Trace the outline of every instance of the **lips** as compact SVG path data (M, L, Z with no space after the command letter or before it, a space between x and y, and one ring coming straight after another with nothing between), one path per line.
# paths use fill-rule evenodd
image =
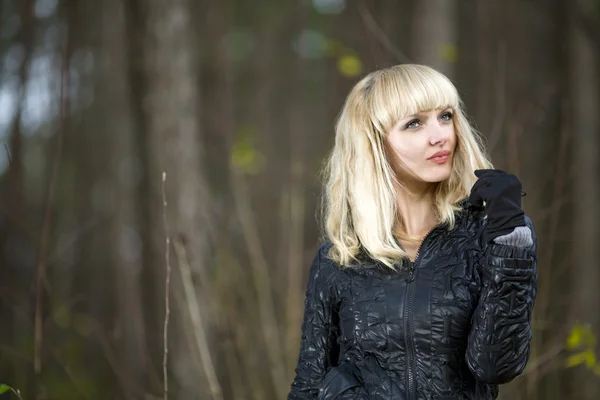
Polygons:
M429 160L439 164L445 163L449 159L450 151L445 150L443 151L439 151L435 153L427 159Z

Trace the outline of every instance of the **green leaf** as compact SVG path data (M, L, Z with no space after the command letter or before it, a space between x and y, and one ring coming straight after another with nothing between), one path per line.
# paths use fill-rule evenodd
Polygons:
M593 369L596 364L596 356L594 351L592 350L587 350L585 354L585 362L586 366L590 369Z
M575 354L568 357L566 361L566 366L569 368L577 366L586 362L586 352L581 352L579 353Z
M15 390L15 389L5 384L0 384L0 394L11 392L15 394L20 400L23 400L20 394L19 390Z
M578 347L583 343L583 339L585 332L585 327L579 324L575 324L572 329L567 339L566 345L568 349L574 349Z

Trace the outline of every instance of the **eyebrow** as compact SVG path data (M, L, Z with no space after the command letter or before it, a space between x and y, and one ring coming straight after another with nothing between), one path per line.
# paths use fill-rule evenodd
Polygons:
M417 117L422 115L424 113L429 111L423 111L410 115L406 116L400 119L401 120L409 119ZM453 109L452 108L451 106L448 106L441 109L440 108L441 112L443 112L449 109ZM433 111L432 109L431 111Z

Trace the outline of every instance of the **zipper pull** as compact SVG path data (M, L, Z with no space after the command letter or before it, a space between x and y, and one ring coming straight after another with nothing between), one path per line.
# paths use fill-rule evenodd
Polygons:
M409 261L409 268L408 272L409 276L405 279L406 283L409 283L414 281L414 276L415 264L413 261Z

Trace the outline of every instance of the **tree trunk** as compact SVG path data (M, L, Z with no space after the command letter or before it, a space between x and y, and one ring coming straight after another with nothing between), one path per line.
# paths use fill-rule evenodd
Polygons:
M416 62L426 64L452 77L456 60L458 33L456 23L458 15L458 5L455 0L418 0L414 6L414 22L412 40L412 56Z
M573 131L575 136L574 151L576 181L573 202L575 209L575 230L573 234L574 251L575 255L573 277L572 318L576 321L588 323L596 335L600 332L600 315L597 310L600 299L598 284L600 280L600 272L597 265L600 258L600 248L599 244L600 234L600 214L597 201L600 197L599 179L600 167L598 160L600 121L598 114L600 106L598 71L599 71L597 47L579 28L572 20L570 36L572 69L571 70L571 97L572 101ZM574 372L573 396L583 400L597 399L600 392L600 380L588 370ZM575 7L585 8L582 0ZM585 369L584 365L576 368Z
M134 145L131 99L126 43L123 39L126 35L125 14L122 0L108 0L101 3L99 10L101 14L99 57L97 76L98 84L96 92L99 114L105 117L102 122L103 136L106 140L109 161L106 165L107 182L114 197L115 206L108 218L107 231L110 242L108 251L115 277L117 346L120 362L118 374L127 398L140 398L145 391L146 352L142 301L140 284L141 260L141 243L136 212L137 206L141 200L137 195L140 175L140 164Z
M198 382L199 377L214 374L214 367L211 357L198 339L209 330L206 306L201 309L203 326L191 325L191 318L195 318L194 303L179 284L192 283L200 305L206 305L208 285L208 267L205 263L209 240L207 207L210 200L205 182L203 145L200 140L197 52L197 40L191 17L190 3L185 0L178 0L168 3L158 0L147 2L148 14L145 55L147 94L144 103L147 119L147 155L150 191L148 202L150 206L152 241L149 245L157 252L154 259L159 288L165 287L165 235L169 234L173 247L171 253L172 274L171 303L172 320L168 328L170 346L168 368L175 379L174 385L168 385L175 392L175 398L188 400L204 398ZM162 218L163 211L161 177L164 170L166 174L167 221L170 229L166 233ZM191 267L193 281L180 280L180 267ZM220 390L212 378L210 388L214 398L220 398ZM198 353L204 367L199 367L194 361ZM159 304L165 302L164 292L158 299ZM176 294L180 294L181 302L175 305ZM163 332L162 323L159 332Z
M17 37L17 43L22 46L23 53L21 58L17 77L18 87L15 98L16 108L10 127L10 136L2 150L8 159L8 169L6 173L6 182L2 182L5 187L0 200L2 207L6 213L6 238L4 243L4 232L0 231L0 242L6 261L6 267L0 267L2 278L0 301L7 297L6 308L0 303L6 338L19 351L29 351L23 346L21 338L33 329L25 316L33 310L34 305L29 288L31 267L23 256L28 250L32 237L28 238L27 224L28 225L27 203L24 196L24 147L22 115L25 107L26 91L34 46L35 21L33 0L20 1L18 18L20 22L20 28ZM14 385L32 386L31 375L27 364L17 359L7 379L13 379Z

